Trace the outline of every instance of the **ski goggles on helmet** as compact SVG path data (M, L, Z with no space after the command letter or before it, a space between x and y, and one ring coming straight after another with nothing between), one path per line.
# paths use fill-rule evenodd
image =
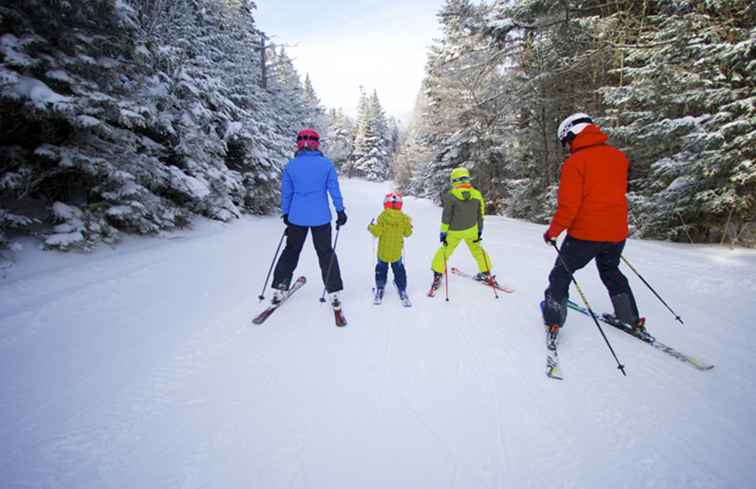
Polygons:
M306 135L298 135L296 140L298 141L296 142L305 141L313 141L317 142L319 141L319 137L318 136L310 135L304 134Z
M469 183L471 179L470 180L470 176L465 175L453 179L451 180L453 184L462 183Z

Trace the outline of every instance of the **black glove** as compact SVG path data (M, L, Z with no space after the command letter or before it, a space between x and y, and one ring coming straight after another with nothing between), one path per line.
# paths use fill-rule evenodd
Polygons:
M483 232L483 226L482 221L481 223L478 227L478 237L477 241L481 241Z
M344 210L337 212L337 222L336 220L337 229L342 226L346 224L347 220L347 216Z
M283 214L281 217L285 225L288 226L290 224L288 218L288 214Z
M441 232L440 235L440 242L444 244L445 246L447 243L446 239L447 237L447 233L445 232Z

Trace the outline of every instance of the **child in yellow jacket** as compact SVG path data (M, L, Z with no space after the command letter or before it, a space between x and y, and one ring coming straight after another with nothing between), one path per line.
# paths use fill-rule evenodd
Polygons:
M406 271L402 259L402 254L405 237L409 237L413 230L410 217L401 211L402 205L402 197L398 194L393 192L386 195L384 199L384 211L378 216L377 221L368 225L368 230L379 239L377 262L375 269L376 286L374 303L379 304L382 300L387 278L389 265L391 265L394 276L394 281L398 289L401 300L406 307L410 303L406 292L407 284Z

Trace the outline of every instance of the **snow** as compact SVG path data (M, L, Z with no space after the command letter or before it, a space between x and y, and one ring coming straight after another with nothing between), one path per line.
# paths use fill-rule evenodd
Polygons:
M73 83L74 81L65 70L58 69L52 70L47 71L46 76L49 79L61 81L69 83Z
M349 221L341 232L338 252L347 288L342 296L349 327L335 328L331 312L317 300L322 290L315 252L307 243L296 273L308 275L309 283L261 327L249 321L263 307L256 300L282 230L278 217L248 218L229 224L197 220L193 229L150 238L128 238L117 248L102 247L90 254L61 254L24 246L0 283L0 433L0 487L9 488L418 488L756 488L755 380L756 255L755 251L630 240L625 255L686 321L681 327L635 276L628 275L650 329L663 342L718 365L701 373L617 331L605 331L629 374L622 378L594 325L586 317L570 314L559 345L565 381L551 381L544 376L544 340L537 307L555 254L541 242L542 226L500 217L487 217L484 241L501 281L517 290L496 300L489 289L460 278L449 279L450 301L423 296L430 281L430 260L437 245L440 209L424 199L405 198L405 209L416 225L405 255L414 308L402 308L394 291L388 290L383 306L372 306L373 241L365 226L378 214L389 185L342 180ZM609 311L609 299L592 265L576 275L595 310ZM473 258L460 246L450 264L472 271Z
M19 76L17 82L13 88L14 92L18 97L28 99L37 104L45 104L50 103L54 104L71 102L71 98L59 94L50 89L46 84L39 80L34 78L23 76Z
M29 42L29 38L22 40L11 34L7 33L0 36L0 52L3 56L5 61L10 65L27 68L34 66L36 62L33 58L22 52L18 49Z

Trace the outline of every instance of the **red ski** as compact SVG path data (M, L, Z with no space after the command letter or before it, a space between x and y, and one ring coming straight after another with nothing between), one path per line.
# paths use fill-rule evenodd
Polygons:
M256 317L252 321L254 324L259 325L261 324L290 297L306 283L306 279L304 276L300 276L291 286L284 296L282 298L280 302L276 304L272 304Z
M503 286L494 280L493 284L489 282L482 281L475 279L473 275L468 274L462 271L456 267L452 267L451 271L453 274L471 279L480 284L486 287L491 287L492 285L499 291L507 293L513 293L514 289Z

